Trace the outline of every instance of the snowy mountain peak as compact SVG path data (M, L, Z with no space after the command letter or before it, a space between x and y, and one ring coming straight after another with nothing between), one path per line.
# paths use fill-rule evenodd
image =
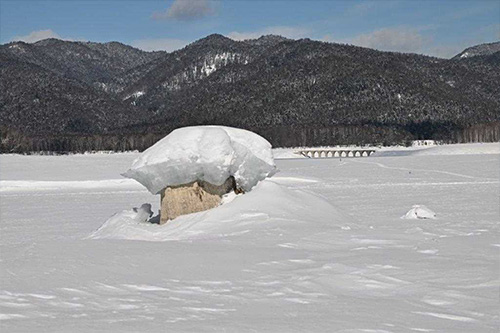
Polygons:
M264 35L256 39L245 40L246 43L256 46L271 46L276 45L282 42L288 41L292 40L279 35L268 34L270 35Z
M35 42L36 43L32 43L37 46L50 46L63 44L70 43L74 43L76 42L69 41L65 41L60 39L54 38L48 38Z
M485 56L493 54L497 52L500 52L500 42L492 42L494 43L490 43L480 44L466 49L457 55L452 58L453 59L462 59L469 58L477 56Z
M215 46L225 44L231 44L236 42L233 40L220 34L211 34L194 42L189 45L190 46L206 45Z
M8 45L8 49L13 52L19 53L23 53L26 52L26 47L27 47L26 43L22 42L14 42L9 44Z

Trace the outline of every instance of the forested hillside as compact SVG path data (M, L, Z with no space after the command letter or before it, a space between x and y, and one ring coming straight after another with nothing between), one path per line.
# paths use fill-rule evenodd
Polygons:
M193 125L214 124L246 128L264 135L275 146L354 144L391 144L408 142L413 139L438 139L451 142L496 141L500 140L500 51L496 51L500 43L487 44L466 50L450 60L411 54L384 52L354 46L313 41L308 39L292 40L272 35L253 40L235 41L220 35L211 35L175 52L145 52L116 42L108 43L70 42L52 39L30 44L16 42L0 46L0 115L3 152L109 150L144 149L177 127Z

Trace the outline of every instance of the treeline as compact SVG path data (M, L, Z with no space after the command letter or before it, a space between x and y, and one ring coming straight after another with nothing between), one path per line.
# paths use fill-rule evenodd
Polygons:
M367 124L365 125L347 125L325 126L280 126L252 129L257 133L264 137L272 143L273 147L327 146L332 145L383 145L385 146L399 144L408 145L414 139L412 135L403 129L371 125Z
M460 143L479 142L500 142L500 122L493 122L495 123L474 125L469 127L457 130L452 133L452 137L450 138L450 142Z
M283 126L252 129L269 140L274 147L322 146L337 145L380 145L384 146L397 145L409 146L413 140L423 140L427 139L436 140L446 143L496 142L500 142L500 122L496 122L466 126L461 126L449 123L422 122L402 126L398 125L368 124L360 125L310 126L295 127Z
M0 153L15 153L26 154L42 152L52 152L60 154L69 153L81 153L93 151L110 151L119 152L136 150L143 151L165 136L165 134L133 134L119 135L115 134L95 135L75 135L53 136L26 136L18 131L1 128L1 134Z
M439 124L423 123L404 126L386 126L378 124L325 126L279 126L260 128L247 128L266 138L275 147L319 146L340 145L410 145L412 140L423 139L433 139L448 143L489 142L500 142L500 122L463 127L453 126L449 124ZM72 153L80 153L92 151L110 151L119 152L136 150L143 151L168 134L168 132L160 133L134 134L75 135L55 136L26 136L18 131L2 127L0 131L1 136L0 153L18 153L25 154L45 152L52 152L57 154Z

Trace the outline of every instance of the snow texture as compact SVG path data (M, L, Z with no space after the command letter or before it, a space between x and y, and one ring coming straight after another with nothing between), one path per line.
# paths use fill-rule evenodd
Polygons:
M243 234L250 231L249 219L257 217L264 218L261 223L265 223L269 219L277 219L291 221L298 220L307 221L311 224L325 216L329 216L331 227L336 226L340 230L342 222L344 227L348 226L349 218L343 215L335 208L321 197L299 190L291 190L279 184L282 180L278 177L276 181L270 180L261 181L249 194L234 196L234 192L225 196L223 205L207 211L181 216L165 225L155 225L140 223L129 210L116 214L109 219L97 230L90 235L89 239L122 239L148 241L186 240L217 238L223 236Z
M400 218L405 219L434 219L436 218L436 214L431 210L430 209L423 205L414 205L405 215Z
M222 185L229 176L234 176L238 187L248 192L260 181L274 174L276 170L270 143L258 135L246 130L220 126L196 126L177 129L148 149L138 158L133 162L132 167L122 175L134 179L145 186L151 193L157 194L166 187L184 184L199 180L203 180L215 185Z
M1 155L0 160L0 332L250 332L391 332L498 333L500 219L500 155L485 147L498 147L497 143L444 146L428 149L429 155L407 154L411 149L393 148L394 156L372 156L364 158L321 159L291 158L275 160L280 173L262 181L248 194L225 196L223 205L212 210L184 216L175 224L156 225L131 220L136 216L130 210L128 224L119 219L122 229L109 223L96 232L113 213L150 201L156 216L160 199L132 179L118 179L117 170L127 169L139 153L53 156ZM400 220L401 215L416 203L432 208L439 215L437 220Z

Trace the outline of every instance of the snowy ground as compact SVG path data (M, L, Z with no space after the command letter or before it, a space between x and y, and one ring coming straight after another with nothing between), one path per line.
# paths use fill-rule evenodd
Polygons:
M55 157L2 155L0 159L1 240L0 331L7 332L169 331L255 331L278 332L304 331L365 332L499 332L500 176L499 144L443 146L424 149L383 150L368 158L316 159L299 158L278 160L279 173L258 185L254 190L212 211L189 215L165 226L147 225L116 226L111 223L101 226L115 213L149 201L157 211L159 200L135 181L119 178L138 154L80 155ZM435 220L409 220L400 218L416 204L426 206L437 214ZM290 150L281 150L276 155L291 158Z

